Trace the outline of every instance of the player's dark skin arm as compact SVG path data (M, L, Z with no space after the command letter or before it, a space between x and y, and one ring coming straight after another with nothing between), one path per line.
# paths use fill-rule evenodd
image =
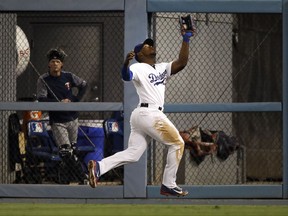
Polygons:
M183 38L183 40L180 51L179 55L177 60L173 61L171 68L171 74L175 74L184 69L188 62L189 52L189 38L188 40L184 40ZM184 38L186 33L183 27L181 30L181 34ZM192 35L193 34L196 32L192 31Z
M131 60L133 59L135 55L133 51L132 51L128 53L125 60L123 64L123 67L128 68L129 65Z
M180 51L179 56L177 60L173 61L171 69L171 74L175 74L184 69L187 64L188 60L189 52L189 42L187 42L183 41L182 44Z

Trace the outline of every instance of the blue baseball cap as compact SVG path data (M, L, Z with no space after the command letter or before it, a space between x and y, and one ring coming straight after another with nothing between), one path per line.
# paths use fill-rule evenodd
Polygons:
M151 38L147 38L143 43L139 44L134 47L135 59L139 62L140 62L137 55L141 50L145 44L147 44L151 46L154 46L154 42Z

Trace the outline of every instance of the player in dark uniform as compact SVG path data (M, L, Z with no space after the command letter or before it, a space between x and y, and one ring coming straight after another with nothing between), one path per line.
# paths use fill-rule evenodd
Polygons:
M63 63L66 56L65 52L60 49L52 49L47 52L48 64L48 72L40 76L37 82L37 98L39 102L61 102L65 103L76 102L80 101L84 94L87 88L87 82L81 78L72 73L63 70ZM49 111L49 119L54 137L57 145L58 145L60 155L63 156L69 155L73 152L71 146L77 142L78 130L78 111ZM73 96L72 88L78 88L78 94Z

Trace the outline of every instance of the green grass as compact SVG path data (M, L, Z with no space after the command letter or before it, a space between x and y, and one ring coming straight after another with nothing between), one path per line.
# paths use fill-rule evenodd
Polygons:
M199 205L166 205L126 204L46 204L14 203L0 203L0 216L67 216L93 216L106 216L110 215L129 216L178 216L231 216L288 216L288 206L280 205L269 206L265 205Z

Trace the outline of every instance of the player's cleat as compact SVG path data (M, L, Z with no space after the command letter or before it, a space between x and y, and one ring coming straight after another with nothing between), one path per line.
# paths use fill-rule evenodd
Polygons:
M173 188L169 188L162 184L161 186L160 193L161 195L172 196L176 196L181 197L179 196L184 196L188 195L188 191L181 189L183 188L178 187L178 186Z
M88 163L89 179L89 185L93 188L95 188L97 185L98 178L100 177L99 166L97 161L91 160Z

